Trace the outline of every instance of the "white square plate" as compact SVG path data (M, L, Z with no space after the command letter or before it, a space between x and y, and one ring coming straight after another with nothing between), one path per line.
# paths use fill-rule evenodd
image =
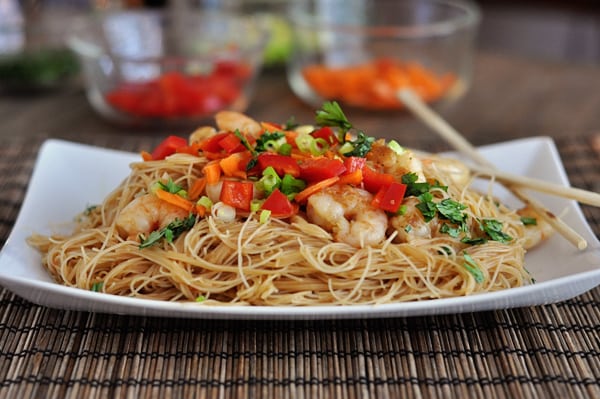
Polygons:
M556 234L548 241L532 250L526 256L526 266L536 280L535 284L501 291L454 298L380 305L287 307L207 306L197 303L176 303L116 296L62 286L54 282L42 266L39 254L26 244L26 238L34 232L48 234L67 227L75 215L89 205L98 203L129 174L129 163L140 159L139 155L56 140L48 140L41 148L23 205L14 227L0 255L0 284L22 297L35 303L56 308L110 313L167 317L253 319L316 319L398 317L469 312L538 305L569 299L600 285L600 244L587 223L577 203L562 198L532 193L552 211L563 216L563 220L581 234L589 243L588 250L580 251ZM568 181L555 146L551 138L537 137L490 145L480 149L485 156L502 170L568 186ZM496 193L502 201L518 205L506 191L499 189Z

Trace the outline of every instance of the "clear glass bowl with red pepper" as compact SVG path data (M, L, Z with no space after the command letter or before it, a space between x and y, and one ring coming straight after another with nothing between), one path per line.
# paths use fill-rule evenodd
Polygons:
M335 100L344 106L374 111L395 111L403 107L397 97L398 90L405 88L412 89L428 103L452 101L460 97L470 86L473 49L480 16L476 5L467 0L297 0L289 7L295 44L293 53L288 62L288 80L293 91L306 102L316 107L326 100Z
M249 103L254 83L262 65L262 57L269 34L251 18L193 9L181 14L174 11L149 9L122 11L96 15L75 27L68 41L70 47L80 58L85 79L87 96L94 109L111 121L128 125L194 125L223 109L244 111Z

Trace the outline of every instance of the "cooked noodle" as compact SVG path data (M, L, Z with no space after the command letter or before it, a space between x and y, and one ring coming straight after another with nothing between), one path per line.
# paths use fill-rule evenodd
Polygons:
M101 291L109 294L169 301L194 301L200 297L203 305L328 305L373 304L462 296L520 286L529 282L530 277L524 267L524 244L525 227L516 213L496 203L494 199L453 183L443 171L430 167L425 170L426 177L448 185L448 192L436 194L455 199L466 205L470 223L476 218L493 218L503 223L504 231L514 238L510 243L501 243L491 240L481 245L467 245L447 234L410 243L397 243L392 232L382 243L358 248L334 240L329 232L307 220L303 212L289 219L270 218L262 224L255 213L226 223L213 215L199 218L193 227L171 242L164 241L141 250L139 240L122 238L116 229L116 218L120 211L136 197L150 192L153 184L168 177L183 187L190 187L208 160L202 156L176 154L164 160L134 163L129 177L97 207L81 215L76 231L68 236L31 236L28 242L42 253L44 265L56 281L65 285L89 290L102 281ZM483 282L478 282L464 266L464 259L461 253L466 247L484 275Z

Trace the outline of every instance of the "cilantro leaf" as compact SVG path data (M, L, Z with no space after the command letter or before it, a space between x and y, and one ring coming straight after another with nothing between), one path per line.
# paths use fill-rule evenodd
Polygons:
M465 261L463 265L468 272L472 275L477 283L482 283L485 279L483 274L478 264L468 253L464 252L463 255Z
M283 128L285 129L283 130L292 130L299 126L299 124L296 120L294 116L291 116L285 123Z
M488 241L486 238L480 237L474 237L476 238L470 237L465 237L460 241L463 243L473 245L479 245L484 244Z
M462 230L460 228L454 227L451 226L445 223L440 227L440 232L443 233L447 234L454 238L458 238Z
M460 203L449 198L446 198L437 204L437 208L440 214L447 219L456 224L461 224L465 222L467 215L461 211L467 208L466 206Z
M363 131L359 131L358 135L356 140L350 142L354 148L349 152L342 154L346 156L365 157L366 155L371 149L372 144L376 138L365 135Z
M276 132L268 133L270 132L265 132L257 139L255 147L255 152L263 152L269 150L268 145L270 142L274 142L283 138L284 140L285 136L282 132Z
M159 230L156 230L150 233L147 238L142 238L139 247L141 249L149 247L159 242L163 238L167 240L167 242L171 242L184 232L191 229L194 225L196 221L195 215L191 214L185 219L176 219L165 227Z
M418 196L429 191L431 189L431 185L426 182L417 182L418 178L417 174L413 172L409 173L405 174L401 177L401 182L407 186L407 188L405 196Z
M433 196L431 193L427 192L422 194L417 198L421 201L415 207L420 210L426 222L430 221L436 216L437 212L437 207L433 200Z
M503 232L502 229L503 226L501 222L493 219L485 219L480 222L483 230L489 237L491 240L496 241L503 243L511 242L513 238L509 235Z
M239 130L240 129L236 129L234 132L234 134L241 142L244 147L254 155L255 151L249 143L246 138Z
M353 127L346 117L338 103L334 101L331 102L326 102L323 104L321 109L316 111L316 115L315 120L318 125L323 126L338 127L344 135L348 131Z
M520 219L523 224L527 226L530 225L537 225L537 219L533 217L521 217Z
M167 192L174 194L179 194L177 193L185 194L185 191L182 186L177 185L170 177L166 184L161 181L157 181L157 186L161 189Z

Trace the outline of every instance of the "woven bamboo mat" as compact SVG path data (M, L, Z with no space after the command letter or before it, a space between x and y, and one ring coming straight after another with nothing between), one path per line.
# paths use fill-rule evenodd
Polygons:
M434 397L545 398L583 398L600 397L600 287L569 301L539 307L445 316L371 320L321 321L288 322L284 321L249 322L146 318L56 310L38 306L16 297L5 289L0 289L0 398L140 398L144 397L169 398L430 398ZM15 139L0 143L0 240L4 243L18 213L42 138L34 142ZM600 192L600 154L594 138L576 138L557 143L572 184ZM118 142L119 148L131 150L149 147L154 144L149 138L123 136ZM584 212L596 234L600 236L600 210L584 206ZM96 138L90 141L99 145L110 145L114 140Z

